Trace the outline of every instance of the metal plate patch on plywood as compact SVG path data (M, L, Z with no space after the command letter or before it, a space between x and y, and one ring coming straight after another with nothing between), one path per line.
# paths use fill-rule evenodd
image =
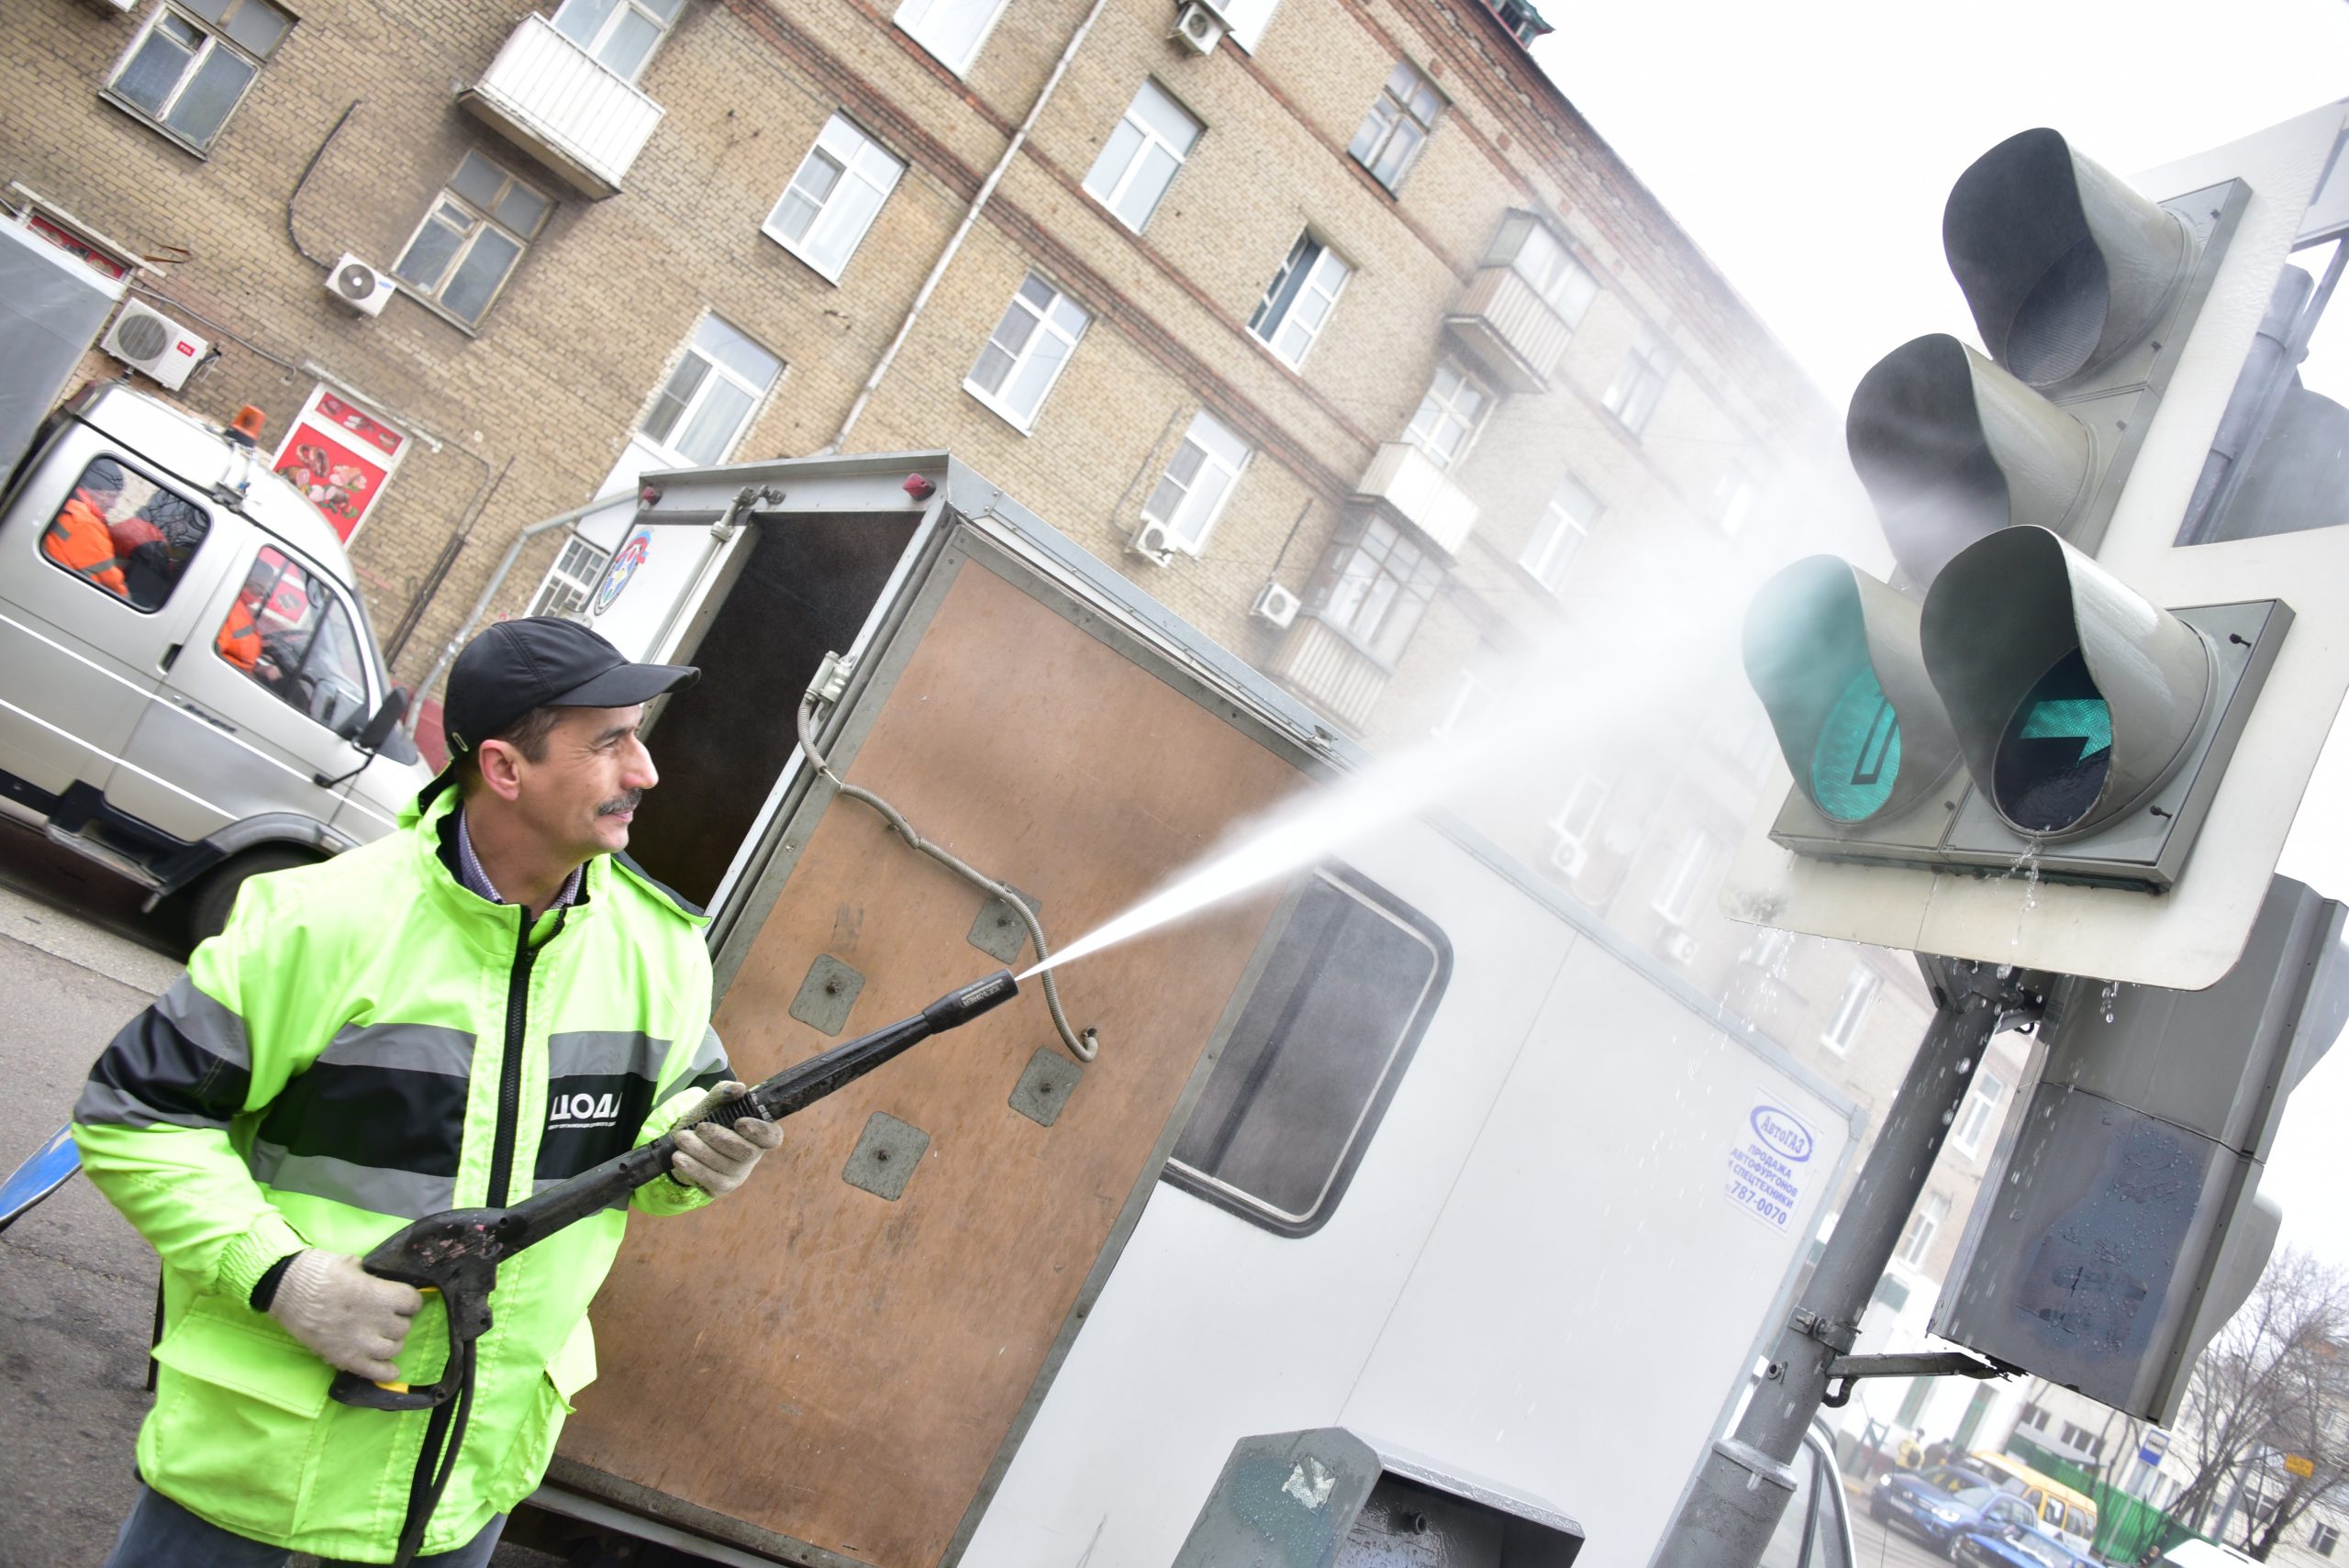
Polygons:
M841 1174L843 1181L893 1203L901 1196L931 1140L926 1132L882 1111L873 1113Z
M1010 1107L1041 1126L1052 1127L1083 1076L1082 1065L1050 1047L1039 1047L1029 1062L1008 1100Z
M789 1010L790 1016L829 1035L838 1036L842 1030L865 979L860 973L829 954L820 954L814 962Z
M1009 903L1001 898L990 896L981 908L968 935L969 943L1002 963L1010 964L1018 958L1029 940L1028 927ZM1008 889L1032 912L1041 911L1039 899L1013 886Z

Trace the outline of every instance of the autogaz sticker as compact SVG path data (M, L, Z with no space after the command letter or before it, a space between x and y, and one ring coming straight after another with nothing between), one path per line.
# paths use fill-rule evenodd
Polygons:
M1725 1193L1731 1204L1778 1232L1786 1232L1792 1223L1812 1170L1818 1146L1815 1135L1802 1119L1783 1106L1768 1100L1756 1100L1734 1134L1730 1150Z

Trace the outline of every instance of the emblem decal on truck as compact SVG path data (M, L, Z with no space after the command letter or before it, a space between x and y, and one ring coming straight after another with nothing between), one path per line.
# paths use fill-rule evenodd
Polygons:
M608 611L649 555L651 538L649 528L640 526L628 539L615 554L596 599L595 613L600 615Z

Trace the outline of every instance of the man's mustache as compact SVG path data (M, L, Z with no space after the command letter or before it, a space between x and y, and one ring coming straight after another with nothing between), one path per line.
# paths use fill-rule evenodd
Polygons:
M597 815L612 815L633 811L640 802L644 792L640 789L629 789L623 794L601 804L597 808Z

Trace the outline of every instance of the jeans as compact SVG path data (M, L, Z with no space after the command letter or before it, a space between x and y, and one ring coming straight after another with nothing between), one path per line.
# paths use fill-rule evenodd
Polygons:
M256 1541L212 1525L143 1484L104 1568L284 1568L291 1555L290 1550ZM414 1558L415 1568L484 1568L507 1522L502 1515L495 1517L471 1542L451 1551ZM341 1560L328 1560L320 1568L347 1568Z

